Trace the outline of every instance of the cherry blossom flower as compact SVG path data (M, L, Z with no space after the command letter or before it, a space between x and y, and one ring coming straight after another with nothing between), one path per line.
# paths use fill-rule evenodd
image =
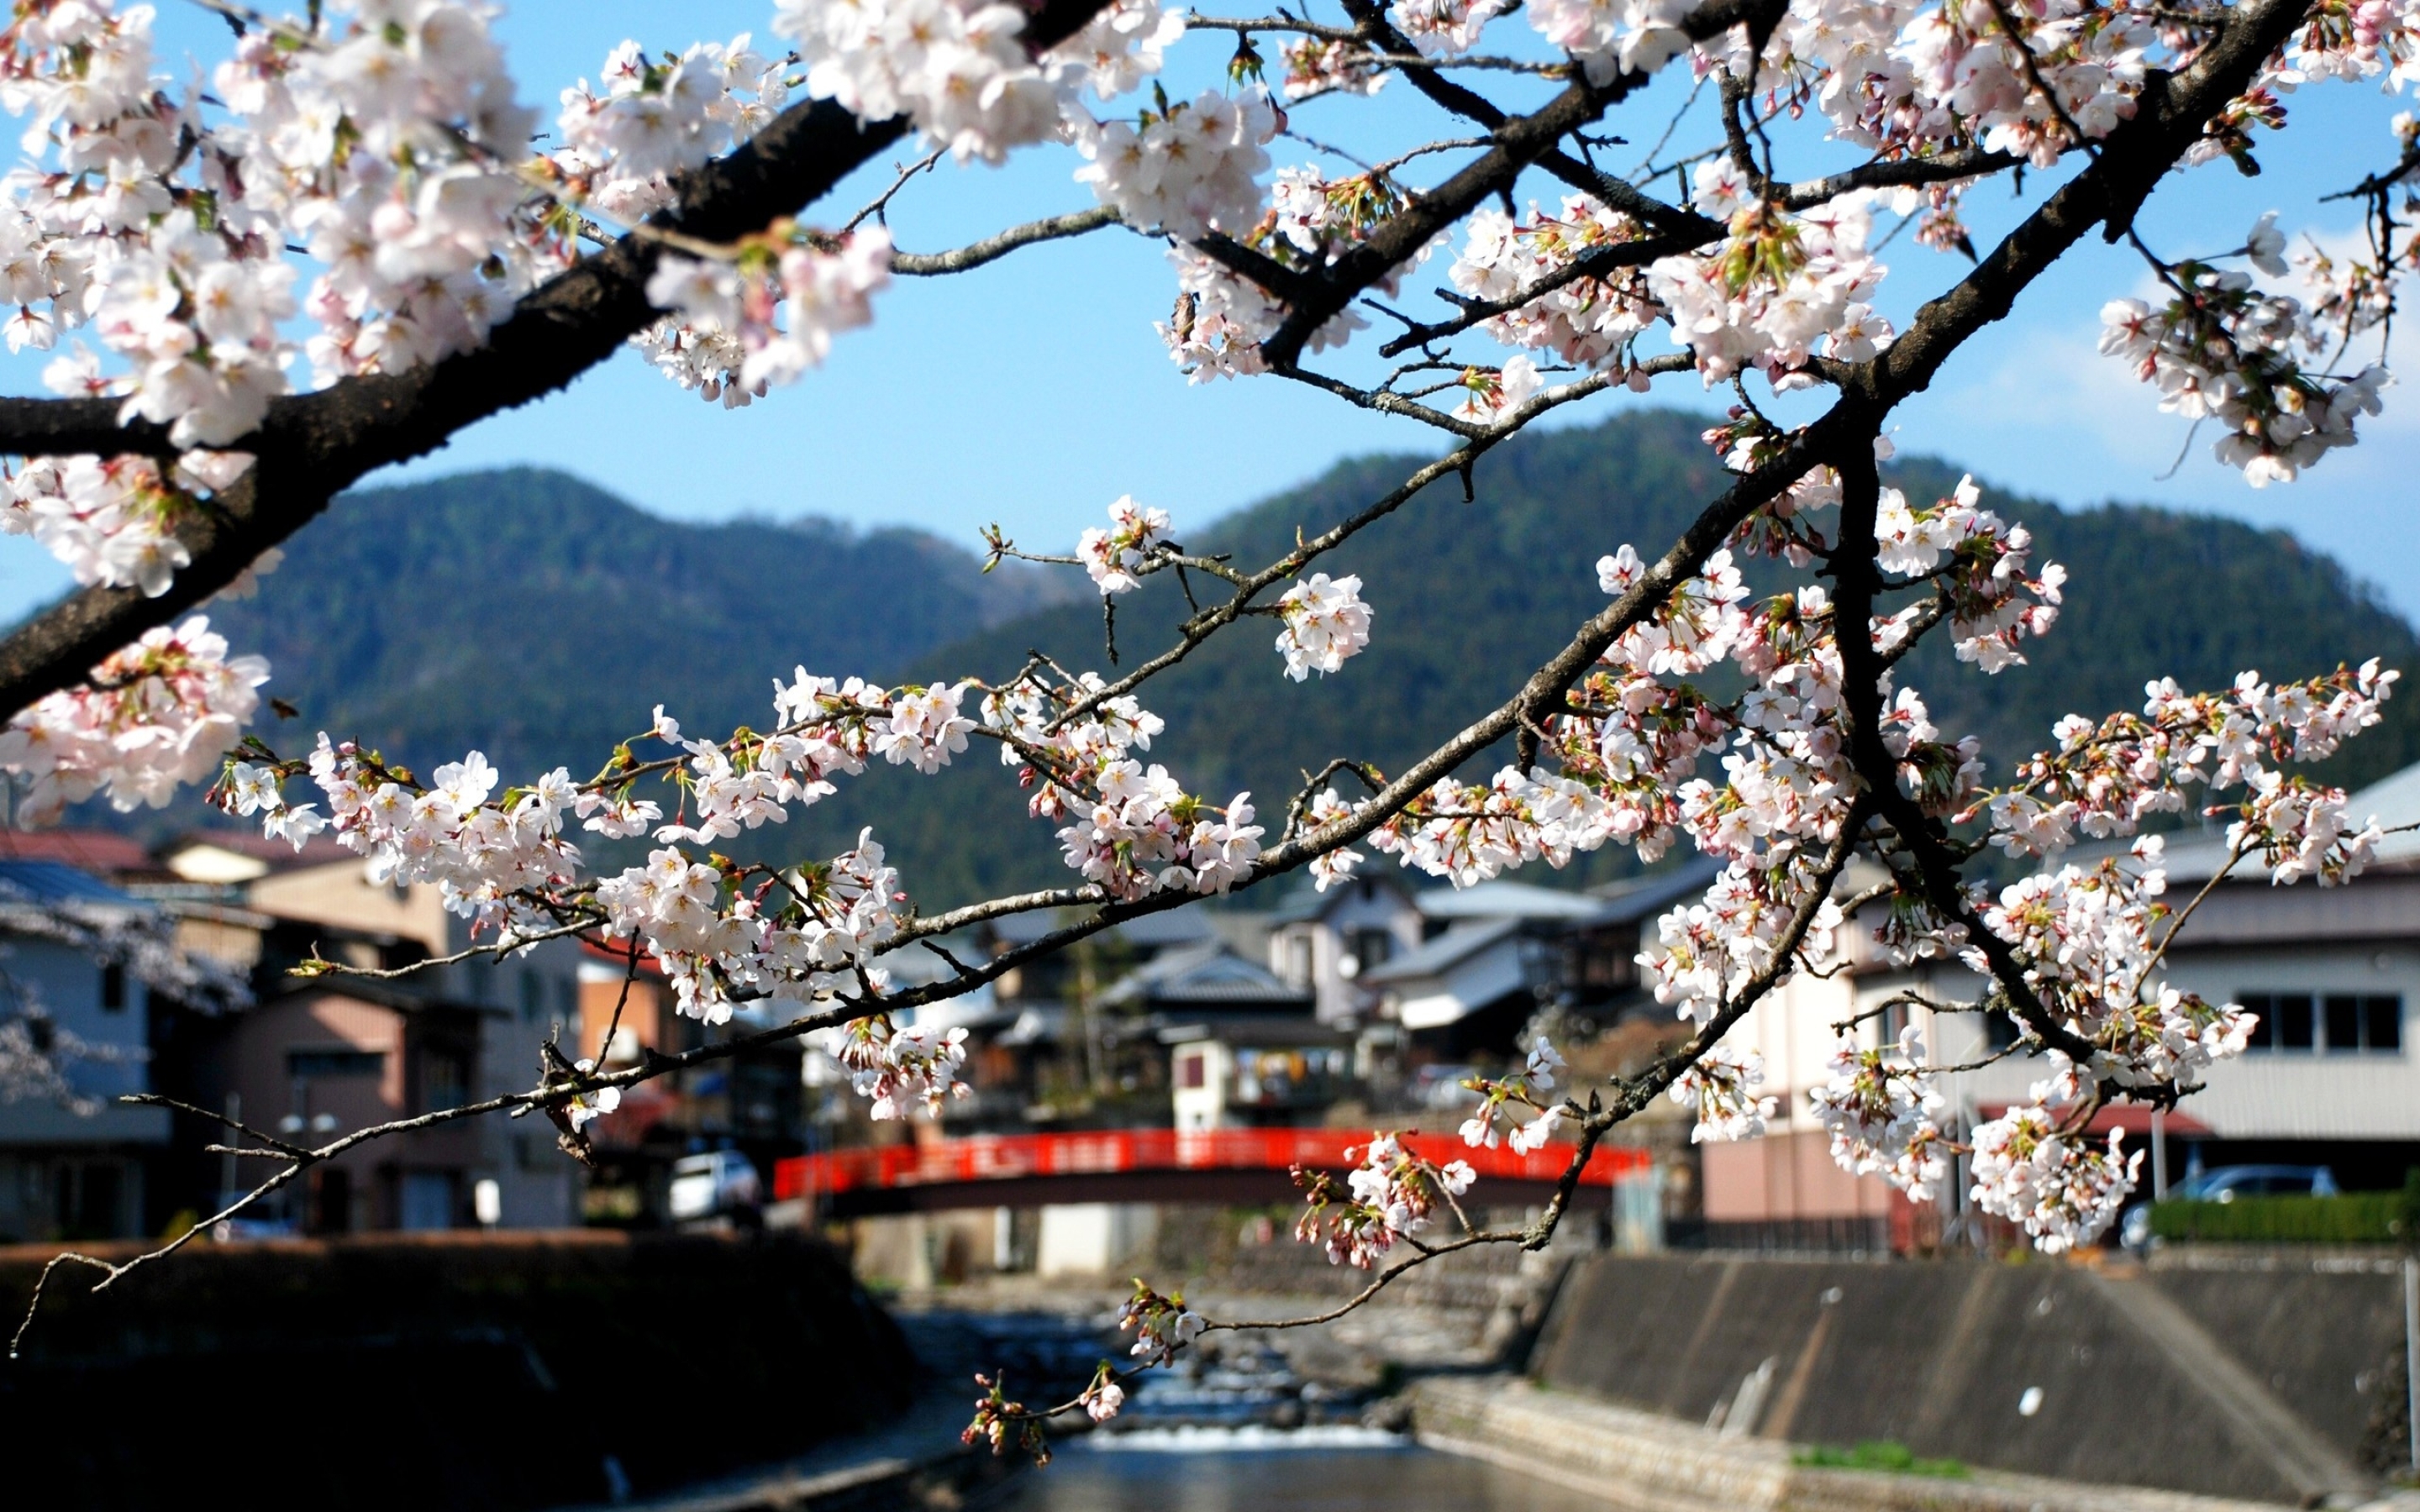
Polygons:
M1312 670L1325 674L1338 671L1344 660L1356 655L1368 644L1373 609L1359 598L1361 580L1357 575L1332 579L1323 571L1291 588L1278 602L1286 627L1277 639L1276 647L1284 658L1286 676L1296 682L1304 681Z

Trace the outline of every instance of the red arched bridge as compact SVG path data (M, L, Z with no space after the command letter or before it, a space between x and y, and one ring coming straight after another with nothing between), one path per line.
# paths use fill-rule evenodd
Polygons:
M923 1211L1094 1202L1137 1202L1252 1205L1285 1202L1295 1197L1291 1167L1344 1171L1343 1150L1363 1138L1347 1130L1282 1128L1197 1131L1149 1129L955 1138L915 1144L842 1149L778 1161L774 1175L775 1200L804 1199L839 1217ZM1404 1135L1407 1148L1438 1165L1465 1160L1480 1178L1468 1200L1488 1208L1544 1204L1574 1154L1574 1146L1551 1143L1527 1154L1507 1148L1471 1149L1450 1135ZM1606 1188L1650 1165L1647 1150L1601 1146L1580 1178L1583 1187Z

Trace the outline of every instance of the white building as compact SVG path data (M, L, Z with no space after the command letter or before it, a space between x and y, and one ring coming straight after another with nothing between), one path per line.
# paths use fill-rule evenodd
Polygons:
M2249 1053L2209 1069L2204 1087L2162 1119L2162 1176L2178 1180L2191 1165L2282 1162L2331 1165L2349 1189L2399 1186L2408 1166L2420 1164L2420 1067L2408 1017L2420 994L2420 831L2387 836L2372 867L2346 887L2272 886L2257 864L2241 865L2199 907L2169 952L2163 980L2211 1001L2242 1003L2263 1020ZM1888 1215L1895 1202L1878 1178L1850 1179L1829 1160L1825 1134L1806 1113L1806 1090L1823 1080L1839 1025L1912 987L1934 1001L1975 1001L1982 982L1955 963L1897 971L1875 958L1866 931L1842 931L1853 969L1828 980L1802 974L1748 1014L1730 1042L1761 1053L1781 1112L1765 1140L1704 1149L1706 1218L1714 1223L1873 1222ZM2040 1060L2021 1056L1944 1078L1945 1118L1961 1126L1998 1115L2043 1073ZM1968 1065L2012 1042L2015 1030L2003 1018L1963 1013L1936 1016L1916 1009L1933 1064ZM2198 893L2228 854L2223 839L2196 832L2170 838L2165 854L2172 903ZM2353 795L2351 810L2391 828L2420 823L2420 765ZM2122 1128L2138 1147L2152 1134L2149 1111L2127 1104L2104 1110L2095 1129ZM1906 1016L1897 1008L1864 1022L1855 1031L1865 1044L1896 1036Z

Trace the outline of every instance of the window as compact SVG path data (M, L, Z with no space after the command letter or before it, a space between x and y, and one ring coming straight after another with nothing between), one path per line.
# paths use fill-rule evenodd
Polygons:
M122 1011L127 1005L127 981L125 968L122 964L110 963L103 965L101 972L100 994L101 1006L105 1011Z
M2323 1052L2329 1054L2398 1054L2402 1047L2402 1000L2399 995L2311 994L2242 994L2241 1004L2258 1018L2248 1042L2255 1052Z
M1201 1052L1181 1057L1178 1061L1178 1079L1180 1088L1187 1089L1198 1089L1206 1086L1206 1056Z
M1988 1048L1994 1052L2012 1048L2019 1037L2019 1027L2017 1022L2009 1013L2003 1011L1987 1011L1984 1015L1985 1035Z
M534 971L523 971L519 978L520 1006L520 1015L525 1022L535 1023L542 1017L544 1012L542 979Z
M1357 964L1357 974L1370 970L1385 963L1390 958L1394 942L1390 932L1381 928L1362 928L1355 931L1351 938L1351 952Z
M427 1048L421 1053L421 1101L423 1111L435 1112L460 1106L469 1101L470 1068L468 1056L459 1050L445 1048Z
M1285 977L1293 984L1298 987L1310 985L1312 975L1312 942L1309 935L1298 933L1288 937L1285 942Z
M289 1078L318 1078L376 1077L383 1073L385 1057L383 1053L345 1048L302 1049L289 1051L287 1057Z

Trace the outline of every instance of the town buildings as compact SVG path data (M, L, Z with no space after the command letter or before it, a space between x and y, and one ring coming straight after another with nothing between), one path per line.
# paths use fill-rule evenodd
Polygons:
M2344 887L2273 886L2255 861L2216 883L2168 952L2162 978L2180 989L2248 1008L2262 1018L2249 1053L2210 1068L2203 1087L2165 1116L2123 1103L2101 1111L2094 1131L2123 1130L2133 1148L2149 1149L2145 1184L2159 1193L2195 1168L2242 1163L2324 1164L2349 1190L2397 1187L2420 1159L2420 1069L2408 1015L2420 995L2420 831L2387 834L2370 869ZM1934 1012L1892 1001L1902 993L1947 1004L1977 1001L1981 980L1954 961L1895 969L1873 949L1868 929L1840 932L1842 972L1827 979L1802 974L1750 1012L1730 1042L1761 1054L1779 1113L1762 1140L1703 1148L1705 1220L1741 1242L1839 1244L1923 1242L1967 1220L1963 1179L1947 1181L1938 1211L1915 1212L1876 1177L1850 1178L1829 1159L1827 1135L1807 1109L1807 1090L1823 1081L1843 1024L1866 1045L1895 1038L1909 1022L1922 1030L1931 1064L1960 1067L1993 1058L2017 1038L2004 1016ZM1941 1078L1946 1126L1958 1133L2023 1101L2044 1071L2039 1058L2015 1054ZM2195 829L2167 837L2163 846L2171 899L2180 903L2209 887L2229 854L2223 837ZM2353 795L2350 810L2393 831L2420 822L2420 765ZM2089 867L2104 852L2061 858Z

